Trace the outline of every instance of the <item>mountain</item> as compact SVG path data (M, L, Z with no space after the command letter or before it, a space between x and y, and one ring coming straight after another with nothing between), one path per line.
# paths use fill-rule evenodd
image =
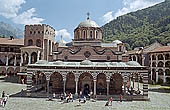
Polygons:
M165 0L165 1L161 3L151 7L147 8L134 12L129 13L125 15L118 17L110 22L101 27L102 28L103 36L103 40L106 42L110 42L116 39L118 39L124 42L128 50L132 49L136 47L143 47L151 44L152 43L157 41L164 45L165 45L168 43L170 43L170 0Z
M22 38L23 36L23 31L17 28L16 28L9 24L2 22L0 22L0 35L1 37L5 37L14 36L16 38Z

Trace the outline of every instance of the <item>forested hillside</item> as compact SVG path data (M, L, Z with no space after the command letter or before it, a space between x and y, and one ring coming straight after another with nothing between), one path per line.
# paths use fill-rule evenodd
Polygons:
M126 43L126 47L129 49L132 49L136 47L143 46L141 47L146 46L156 41L157 41L165 45L168 43L170 43L170 0L166 0L166 1L151 7L141 10L134 12L121 16L102 26L103 36L104 41L109 42L114 41L112 40L118 39Z

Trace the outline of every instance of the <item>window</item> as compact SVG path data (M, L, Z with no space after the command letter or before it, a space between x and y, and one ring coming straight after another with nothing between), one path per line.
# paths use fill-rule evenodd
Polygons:
M30 34L32 34L32 31L30 31Z
M122 49L122 46L119 46L119 50L121 53Z
M92 31L90 31L90 39L92 39Z
M34 31L34 34L36 34L36 31Z
M86 39L86 33L84 29L83 34L83 38Z
M41 47L41 41L42 40L38 39L36 41L36 46Z
M40 31L38 31L38 34L40 34Z
M96 39L98 39L98 31L96 31Z
M28 40L28 46L29 46L33 45L33 41L31 40L32 39Z

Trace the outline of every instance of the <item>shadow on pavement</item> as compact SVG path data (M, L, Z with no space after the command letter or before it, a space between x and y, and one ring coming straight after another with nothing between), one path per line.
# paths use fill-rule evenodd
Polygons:
M153 89L149 89L149 91L154 92L166 93L170 93L170 89L162 88L151 88Z
M18 76L2 76L1 75L0 80L4 80L1 82L7 82L14 83L18 83Z

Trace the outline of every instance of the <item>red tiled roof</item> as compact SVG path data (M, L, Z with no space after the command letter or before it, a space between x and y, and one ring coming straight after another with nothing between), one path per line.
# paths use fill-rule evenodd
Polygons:
M165 52L170 51L170 46L164 46L157 48L150 52L151 53L161 52Z
M23 45L24 47L24 39L22 38L23 39L15 38L11 40L10 38L0 38L0 44L7 45L21 45L22 46Z

